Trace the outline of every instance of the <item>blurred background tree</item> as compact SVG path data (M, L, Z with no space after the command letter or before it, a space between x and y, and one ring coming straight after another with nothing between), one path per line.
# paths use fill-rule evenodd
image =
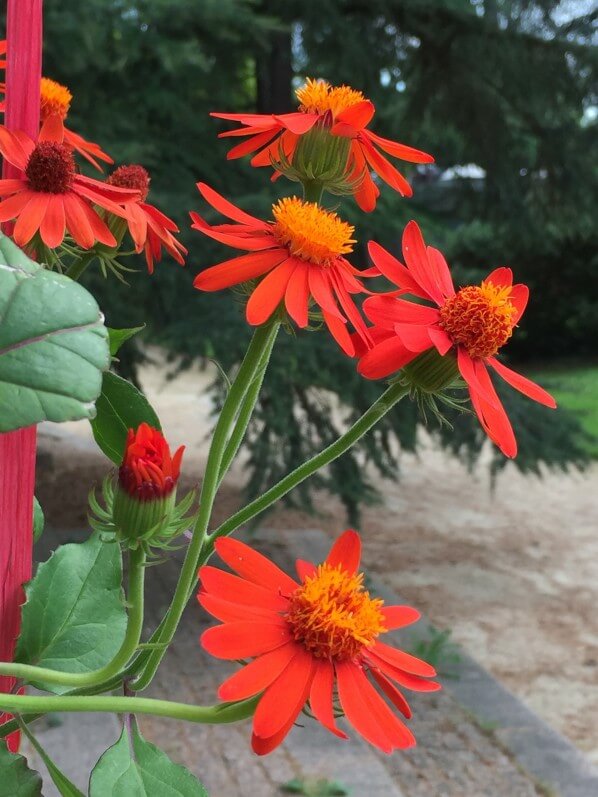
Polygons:
M277 192L288 192L288 186L269 184L267 170L253 170L245 161L226 162L228 144L215 137L225 126L208 117L209 110L279 112L295 108L293 90L307 75L357 87L376 104L375 132L435 154L435 166L405 169L415 188L414 198L406 201L384 186L376 212L364 218L351 199L342 200L342 214L356 224L360 245L353 262L366 264L365 242L371 238L396 251L405 221L416 217L429 241L444 249L459 281L478 279L505 262L513 266L518 280L529 283L533 296L523 326L509 347L509 356L550 374L556 360L576 363L595 388L596 370L588 378L587 361L596 355L598 332L598 266L596 225L596 47L591 35L597 16L591 0L289 0L138 0L46 0L44 74L68 85L73 94L72 127L102 145L119 163L140 162L152 173L152 201L177 220L190 252L186 269L164 260L150 279L144 271L130 275L130 291L116 290L98 274L85 275L99 294L111 326L133 326L149 315L152 320L145 339L161 343L187 363L196 358L215 357L228 371L240 360L249 336L240 305L225 294L201 294L191 287L195 273L227 256L223 249L188 229L188 209L201 207L194 182L204 180L251 212L266 217ZM326 336L305 332L280 339L250 433L249 492L255 493L337 435L340 425L363 411L381 389L358 378L353 367ZM397 474L397 450L415 448L418 418L415 406L404 403L359 447L341 459L316 483L339 495L354 520L360 503L377 497L364 465L371 462L385 477ZM521 443L517 466L525 470L583 461L591 446L576 415L561 412L555 415L509 391L504 397ZM454 417L457 432L449 434L430 422L429 430L454 452L474 463L484 438L470 415ZM312 483L290 497L308 507ZM598 419L580 417L589 432Z

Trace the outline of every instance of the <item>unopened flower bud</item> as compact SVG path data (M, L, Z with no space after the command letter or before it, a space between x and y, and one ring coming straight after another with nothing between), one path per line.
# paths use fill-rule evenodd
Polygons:
M112 509L112 518L119 538L133 541L142 539L154 530L158 533L168 524L175 507L176 489L184 447L180 447L172 457L167 441L161 432L143 422L136 431L129 430L126 443L123 461L119 468Z

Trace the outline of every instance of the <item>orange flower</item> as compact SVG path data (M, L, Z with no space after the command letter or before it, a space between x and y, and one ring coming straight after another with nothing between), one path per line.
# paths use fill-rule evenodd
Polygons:
M455 291L447 263L439 250L425 245L419 226L412 220L406 227L403 236L403 253L407 268L374 241L369 246L371 258L381 273L404 292L434 303L435 307L407 301L392 294L370 297L364 303L364 312L375 325L371 332L377 343L359 360L358 371L367 378L376 379L395 373L424 352L434 348L443 356L455 349L459 372L468 385L471 401L482 426L490 438L506 456L513 457L517 454L517 445L510 422L494 388L487 369L491 367L510 385L528 397L548 407L557 407L554 399L543 389L528 379L513 371L495 357L498 352L509 340L526 307L529 292L526 285L514 284L511 268L497 268L478 286L468 286Z
M149 192L150 178L148 173L141 165L124 165L117 168L107 180L108 184L123 188L138 190L140 197L137 202L131 203L125 208L128 227L138 253L144 250L149 274L154 272L154 261L162 258L162 245L180 265L184 265L183 254L188 254L186 249L172 234L180 231L177 225L154 206L145 201Z
M0 125L0 152L5 159L24 173L24 178L0 179L0 197L9 197L0 203L0 223L16 219L13 238L20 247L26 245L38 231L43 242L51 249L61 245L66 230L83 249L90 249L96 240L109 246L115 246L117 241L91 204L97 205L121 217L126 214L121 206L136 200L139 192L114 187L76 173L71 147L65 143L63 123L59 116L53 115L44 122L36 142L22 131L11 131Z
M222 683L217 694L225 701L241 700L262 693L253 720L253 750L260 755L269 753L281 743L307 703L313 716L329 731L344 740L348 736L336 726L334 707L335 684L340 706L350 724L361 736L386 753L415 745L414 735L397 717L372 684L370 677L392 704L408 719L411 715L409 705L395 684L411 690L426 692L441 689L438 683L428 680L436 674L432 666L379 640L384 634L415 622L421 615L409 606L384 606L383 600L372 598L363 586L363 574L358 574L361 545L358 533L348 530L335 543L325 561L318 566L302 560L297 561L298 581L287 575L272 562L243 543L227 537L215 542L217 553L236 575L206 565L199 570L201 586L198 599L203 608L223 623L204 632L200 643L210 654L226 660L254 659Z
M343 256L352 250L354 228L339 218L337 214L325 210L318 205L294 197L283 199L273 206L274 222L264 222L242 211L205 184L199 182L198 187L203 197L217 210L237 223L212 226L196 213L191 211L193 228L227 245L250 252L207 269L195 277L194 286L203 291L214 291L263 277L251 293L246 310L247 321L253 325L260 325L266 322L283 302L287 312L300 328L307 327L310 299L318 305L328 329L345 353L352 357L355 349L346 325L348 319L366 342L371 341L366 326L350 295L366 291L359 277L377 275L377 271L358 271Z
M171 493L176 486L180 473L180 466L185 446L180 446L172 457L169 446L161 431L144 422L135 430L129 429L126 442L124 457L118 473L119 485L131 496L142 501L165 497Z
M331 136L347 137L351 142L350 149L348 182L355 181L355 199L364 212L374 210L380 191L370 175L370 169L402 196L412 196L412 188L406 180L380 151L405 161L416 163L430 163L435 160L432 156L416 149L381 137L367 129L375 113L375 106L360 93L347 86L333 87L328 82L309 79L295 92L300 104L298 112L285 114L234 114L212 113L213 117L241 123L243 127L219 134L219 137L249 136L248 140L237 145L229 151L228 158L232 159L258 151L251 161L252 166L269 166L280 161L281 152L290 163L300 140L317 125L329 130Z
M41 126L50 116L56 115L64 121L68 115L72 99L72 94L68 88L61 84L48 78L42 77L40 84L40 122ZM104 171L97 160L110 164L114 163L111 157L104 152L98 144L88 141L78 134L64 126L64 141L95 167L99 170ZM0 42L0 54L6 51L6 42ZM5 103L0 101L0 113L4 113ZM6 61L0 61L0 69L6 66ZM0 92L5 92L5 86L0 83Z

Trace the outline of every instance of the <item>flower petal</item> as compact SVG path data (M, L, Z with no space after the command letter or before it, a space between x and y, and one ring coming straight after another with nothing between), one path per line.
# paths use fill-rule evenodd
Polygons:
M353 357L355 353L355 347L345 324L338 316L332 315L322 308L323 319L330 333L343 351L348 357Z
M363 682L367 681L360 667L351 661L340 661L335 664L338 692L341 705L348 721L361 736L378 748L387 753L392 753L393 746L385 729L380 724L373 713L363 693Z
M517 450L517 443L508 417L499 399L483 362L479 361L475 363L478 380L484 388L484 395L480 394L475 388L470 385L469 390L471 401L482 426L492 441L498 446L505 456L512 457L516 456ZM494 397L494 401L491 405L485 397L486 393Z
M310 131L318 120L320 114L314 113L309 113L295 112L278 115L274 115L274 119L280 123L281 125L292 133L298 135L302 135Z
M404 687L412 691L427 692L439 691L441 687L440 683L422 677L410 674L399 668L394 666L374 653L371 648L366 652L365 656L369 664L378 668L386 675Z
M452 347L453 346L453 342L446 332L441 328L433 326L429 328L429 336L441 356L445 356Z
M83 208L85 201L75 194L66 194L63 201L65 211L66 225L69 232L78 245L87 250L92 247L95 240L93 230L86 214Z
M217 658L232 660L257 656L280 647L291 640L289 625L282 621L278 623L264 622L242 622L228 623L207 629L200 638L200 643L206 651Z
M14 194L0 203L0 222L4 222L9 221L17 217L30 200L33 195L33 193L24 188L25 189ZM18 181L23 188L24 184L22 181Z
M263 222L255 217L245 212L230 202L208 185L202 182L197 182L197 188L202 196L213 208L217 210L223 215L237 222L251 226L263 227Z
M513 317L512 322L515 326L519 321L524 312L528 302L529 296L529 288L523 284L517 284L511 288L510 301L515 307L517 311Z
M370 670L371 675L381 688L385 694L402 714L408 719L412 717L412 712L407 701L400 691L378 670L374 668Z
M233 601L245 605L254 606L279 612L288 610L288 599L276 591L272 591L232 574L206 564L199 570L198 577L206 592L229 601Z
M344 532L334 543L326 559L326 563L332 567L339 567L347 573L353 574L358 570L361 556L361 542L359 534L355 531L350 529Z
M404 627L413 623L419 620L421 616L420 612L410 606L402 605L396 605L392 606L383 606L381 612L384 618L384 623L388 631L390 631Z
M332 315L342 319L343 317L337 306L330 283L327 272L318 267L313 267L309 269L309 289L315 301L321 309L326 311L330 315Z
M231 148L227 153L226 157L229 160L238 158L254 152L267 144L278 132L277 128L268 129L255 135Z
M554 409L557 405L555 400L548 392L532 381L510 369L493 356L485 361L510 385L521 393L543 405L547 406Z
M61 195L53 196L48 204L46 212L42 220L40 228L40 235L45 244L51 249L58 247L62 242L64 238L66 221L63 199Z
M312 563L305 560L297 559L296 562L296 568L300 582L304 582L306 578L312 576L316 573L317 569L316 565Z
M239 284L263 275L277 266L288 256L286 249L275 249L252 253L233 258L211 267L201 272L194 279L194 287L203 291L213 292Z
M498 287L508 287L512 286L513 280L513 273L511 268L507 267L499 267L491 272L484 280L484 282L489 282Z
M376 641L372 647L368 649L374 653L378 657L390 664L410 674L422 677L432 677L436 676L436 670L428 663L412 655L384 643Z
M371 121L375 113L375 106L370 100L364 100L347 108L336 116L336 122L349 126L357 132L363 130ZM337 125L333 125L331 132L333 135L338 134L335 129Z
M377 344L359 360L357 370L364 377L370 379L379 379L397 372L415 358L417 354L408 350L397 335L393 336Z
M42 194L32 193L28 203L18 216L13 232L13 236L15 243L20 246L27 244L39 229L44 217L50 202L51 194Z
M368 245L369 255L374 263L385 277L395 285L409 293L420 298L430 299L428 292L422 287L415 277L410 271L385 249L374 241L370 241Z
M246 305L246 318L248 323L255 326L265 323L273 314L283 299L290 278L296 267L295 261L288 257L285 261L275 267L255 288Z
M478 376L479 372L474 361L463 346L459 345L457 348L457 362L459 371L462 377L470 388L474 390L479 395L489 404L493 404L497 406L500 402L492 386L489 388L481 383Z
M215 549L218 554L229 567L241 577L278 594L292 594L300 585L296 582L269 559L239 540L229 537L222 537L215 541Z
M420 229L415 221L410 221L405 228L402 239L402 245L403 255L411 274L432 301L441 307L444 302L444 297L442 291L433 276L428 257L428 252Z
M337 727L334 716L333 705L334 670L332 662L324 659L316 660L314 675L309 698L311 710L317 720L329 731L340 738L347 739L347 735Z
M260 621L277 621L279 616L275 610L231 601L221 597L210 594L206 591L200 590L197 597L200 604L207 612L217 619L223 622Z
M310 294L309 287L309 272L311 268L306 262L302 261L297 263L296 267L288 281L285 294L285 306L287 311L290 316L300 328L306 327L308 323L308 306Z
M277 678L265 691L257 706L253 719L253 731L256 736L267 738L276 734L286 725L295 712L297 704L302 698L305 703L312 681L314 669L314 659L302 646L295 646L293 657L287 666Z
M363 148L363 152L366 160L372 168L379 176L383 180L395 190L403 196L410 197L413 193L411 186L395 167L383 156L374 147L366 138L359 138Z
M283 671L295 655L297 646L294 641L289 643L262 655L232 675L221 684L218 690L218 696L221 700L230 701L242 700L257 694L267 688Z
M369 131L366 134L371 141L388 154L405 161L416 163L433 163L435 159L433 156L412 147L384 138Z
M431 348L433 344L429 335L429 327L415 324L395 324L395 330L398 336L406 347L411 351L417 353L423 352Z

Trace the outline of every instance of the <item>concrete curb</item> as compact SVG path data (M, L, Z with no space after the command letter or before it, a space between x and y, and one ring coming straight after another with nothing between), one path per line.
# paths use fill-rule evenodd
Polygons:
M490 732L509 756L549 794L555 797L598 797L598 772L575 746L548 725L466 653L459 648L460 661L457 668L458 678L443 680L443 686L483 729ZM324 560L330 546L330 539L320 530L276 532L276 537L292 555L317 561ZM416 626L401 631L402 639L415 642L429 635L434 626L423 618ZM378 578L371 578L372 591L390 603L405 603L402 599L385 586ZM257 535L257 539L271 547L273 534L265 530Z

